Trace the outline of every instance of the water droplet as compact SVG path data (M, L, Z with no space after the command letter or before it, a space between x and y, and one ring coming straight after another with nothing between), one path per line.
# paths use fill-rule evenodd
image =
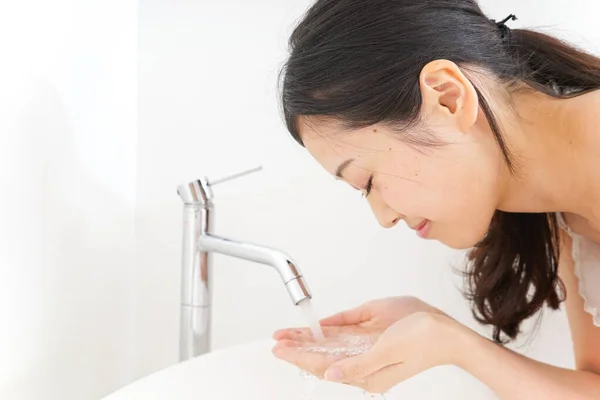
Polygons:
M365 391L363 391L363 394L366 398L380 400L386 400L386 398L384 394L376 394Z
M299 369L299 374L304 382L302 389L299 394L298 400L313 400L314 396L314 393L316 385L317 377L311 374L307 371Z
M308 346L303 350L307 351L338 356L340 355L347 356L353 356L361 354L367 351L373 344L373 340L370 336L341 335L333 337L329 337L327 342L323 345L316 345Z

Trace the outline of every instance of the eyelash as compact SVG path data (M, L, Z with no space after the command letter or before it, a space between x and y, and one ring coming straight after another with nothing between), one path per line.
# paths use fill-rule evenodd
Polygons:
M363 197L365 198L368 197L372 189L373 175L371 175L368 180L365 190L365 193L363 193Z

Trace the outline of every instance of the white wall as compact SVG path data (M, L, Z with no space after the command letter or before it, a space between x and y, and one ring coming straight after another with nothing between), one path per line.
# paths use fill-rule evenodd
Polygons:
M1 218L0 228L0 398L8 400L74 400L97 399L134 379L134 232L137 83L136 2L119 0L98 2L63 0L48 2L4 2L0 8L0 133Z
M174 188L179 184L203 175L215 177L264 163L263 173L215 188L216 233L281 248L297 259L314 293L314 302L321 316L358 304L368 299L391 295L414 294L439 306L475 328L467 303L456 289L461 280L449 270L449 260L461 256L435 243L418 241L403 225L389 231L379 228L360 195L327 176L306 153L291 141L279 116L275 88L276 74L286 56L286 41L292 25L311 1L268 1L170 2L154 0L140 4L140 104L139 115L137 244L139 253L139 326L144 335L139 337L138 372L142 375L175 362L177 351L181 205ZM277 276L266 267L215 255L214 342L215 349L269 336L275 328L305 323L291 305ZM597 51L600 38L593 9L600 11L597 1L562 2L558 1L526 1L482 2L491 18L500 19L513 12L519 19L512 26L543 26ZM566 366L572 365L569 334L563 313L548 314L536 340L521 350L542 360Z

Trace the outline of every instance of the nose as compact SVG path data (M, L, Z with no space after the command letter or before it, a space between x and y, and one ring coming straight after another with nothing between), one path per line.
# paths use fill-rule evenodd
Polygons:
M373 191L368 198L369 204L378 222L382 227L386 228L390 228L396 225L404 216L394 210L380 197L376 191Z

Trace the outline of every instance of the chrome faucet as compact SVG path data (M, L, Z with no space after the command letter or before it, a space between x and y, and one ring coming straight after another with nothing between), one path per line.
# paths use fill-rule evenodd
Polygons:
M210 182L206 177L179 186L177 191L184 204L181 294L179 360L184 361L210 351L211 342L210 332L212 315L211 311L212 279L212 253L219 253L271 266L279 273L294 305L298 305L303 299L310 299L312 295L298 266L286 253L275 249L245 242L241 242L213 235L213 201L212 186L262 169L258 167L232 176Z

